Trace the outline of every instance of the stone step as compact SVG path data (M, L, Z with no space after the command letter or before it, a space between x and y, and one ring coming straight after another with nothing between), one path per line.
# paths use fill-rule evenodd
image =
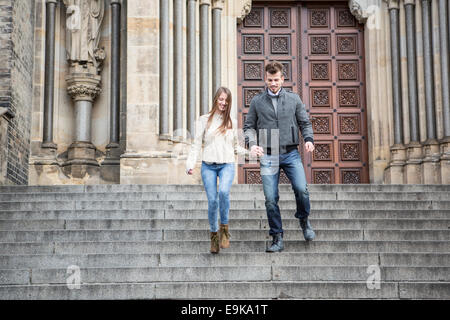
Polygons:
M55 230L138 230L146 229L151 230L193 230L201 228L209 229L209 223L208 219L67 219L61 220L55 219L33 220L0 220L0 231ZM401 229L435 230L450 229L450 219L343 219L324 219L311 217L310 220L313 228L324 229L334 229L347 230L364 229L368 230ZM269 225L266 218L248 219L235 219L230 217L229 223L231 230L240 230L244 229L257 230L269 230ZM294 229L299 228L299 220L291 216L292 217L283 219L283 228L288 229Z
M144 209L173 209L178 210L201 209L207 210L208 205L207 201L195 200L184 201L178 200L167 201L161 200L156 200L152 201L50 201L28 202L0 202L0 210L4 211L13 210L86 210L100 209L104 210L133 209L139 210ZM420 209L425 210L435 209L450 210L450 201L422 201L368 200L311 200L311 206L315 209L376 209L381 210L404 209ZM265 209L265 200L230 200L230 209ZM294 200L280 201L279 205L282 210L296 209L296 204Z
M78 192L56 193L28 193L6 194L0 194L0 202L26 202L49 201L128 201L177 200L207 200L205 191L189 191L185 192L170 193L168 192L124 192L102 193L82 193ZM403 201L426 200L450 200L450 192L442 192L438 191L430 192L348 192L344 191L340 192L330 192L310 191L310 200L359 200L363 199L370 200L399 200ZM230 192L230 199L235 200L265 200L263 192ZM295 200L294 192L290 191L284 191L280 193L280 200Z
M0 193L35 193L44 192L57 193L74 192L81 193L85 192L89 193L134 192L174 192L197 191L204 191L203 185L198 184L196 185L69 185L47 186L0 186ZM435 191L450 192L450 185L384 185L380 184L332 185L309 184L308 189L312 192L316 191L325 192L343 191L354 192L370 192L374 191L387 192L431 192ZM262 192L262 185L248 185L242 184L240 185L234 184L230 190L240 192L253 192L258 191ZM279 185L280 191L291 191L292 189L289 184Z
M0 220L44 220L48 219L52 220L77 219L156 219L205 219L207 216L207 210L194 209L184 210L161 209L117 210L100 210L102 209L90 210L51 210L45 211L41 210L19 211L15 210L9 211L0 211ZM362 209L358 210L336 209L316 209L312 208L310 215L311 219L317 218L320 219L405 219L450 219L450 210L415 210L417 209L405 210L400 209L392 210L366 210ZM233 219L252 219L254 218L267 219L266 209L248 209L242 210L230 209L230 217ZM281 213L283 219L292 219L295 213L294 209L282 210Z
M234 281L364 281L368 279L372 271L367 272L369 266L323 266L319 265L301 266L223 266L175 267L117 268L80 268L80 279L82 283L121 283L162 282L200 282L209 281L213 282ZM67 268L59 269L22 269L10 270L0 269L0 285L49 284L63 284L67 282L68 274ZM380 281L445 281L450 282L450 267L390 267L380 266Z
M96 254L100 253L109 254L125 253L130 254L173 253L208 253L210 248L210 240L184 241L92 241L52 242L43 243L31 242L2 242L0 248L0 255L46 254ZM285 240L285 252L309 252L313 253L336 252L369 253L378 252L401 253L449 253L450 241L416 240L390 241L371 241L367 240L343 241L332 241L316 240L309 242L298 240ZM264 252L271 241L259 240L244 241L232 240L230 248L220 251L227 252Z
M111 268L130 267L156 267L161 266L170 267L183 266L187 267L196 266L236 266L257 265L266 266L275 265L279 266L286 265L332 265L339 266L368 265L395 266L448 267L450 263L450 253L397 253L331 252L304 252L300 253L292 252L282 252L275 255L263 252L251 252L241 253L222 250L220 254L214 255L209 253L149 254L54 254L26 255L0 255L0 269L31 269L66 268L71 265L76 265L82 268L99 268L107 266Z
M201 229L203 230L51 230L29 231L0 231L0 243L5 242L47 242L58 241L62 242L81 241L141 241L158 240L169 241L200 240L209 239L209 230ZM450 230L446 229L442 230L364 230L357 229L355 230L319 229L315 228L316 238L325 241L360 240L385 241L398 240L450 240ZM234 230L231 234L232 240L266 240L271 239L266 230ZM302 232L298 229L284 229L284 240L304 240Z
M0 286L0 299L5 300L29 299L34 300L69 300L110 299L225 299L320 299L450 299L450 282L381 282L379 287L368 287L367 281L315 281L294 282L290 281L250 282L188 282L101 284L82 284L79 290L70 290L66 284L58 285L28 285Z

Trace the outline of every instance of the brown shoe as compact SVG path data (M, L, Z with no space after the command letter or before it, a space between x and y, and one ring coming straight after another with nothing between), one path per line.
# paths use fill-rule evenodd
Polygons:
M219 236L217 232L210 232L211 243L211 247L210 252L214 254L215 254L219 253L220 249L219 242Z
M220 243L220 247L223 248L229 248L230 244L230 235L228 227L228 225L221 224L220 227L219 233Z

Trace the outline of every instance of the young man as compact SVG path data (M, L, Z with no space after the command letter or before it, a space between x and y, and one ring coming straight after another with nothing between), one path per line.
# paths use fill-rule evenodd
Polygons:
M304 138L306 151L311 153L314 149L313 130L305 106L298 95L282 88L284 80L282 63L272 62L266 66L265 80L267 87L265 91L259 94L252 99L244 126L245 138L249 145L251 156L255 157L260 156L260 168L265 198L265 205L270 229L269 233L273 238L272 245L265 251L270 252L281 252L284 248L282 222L280 211L278 204L279 196L278 187L281 167L289 179L295 194L297 209L295 216L299 221L305 240L314 240L315 234L308 220L310 209L309 195L305 173L298 150L299 138L299 127Z

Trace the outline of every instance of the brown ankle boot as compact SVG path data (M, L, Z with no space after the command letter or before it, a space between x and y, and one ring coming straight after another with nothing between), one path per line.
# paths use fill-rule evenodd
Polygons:
M215 254L219 253L220 249L219 242L219 236L217 232L210 232L211 243L211 247L210 252L214 254Z
M220 247L223 248L229 248L230 244L229 238L230 240L230 235L228 227L228 224L224 225L225 224L221 224L220 227L219 235L220 241Z

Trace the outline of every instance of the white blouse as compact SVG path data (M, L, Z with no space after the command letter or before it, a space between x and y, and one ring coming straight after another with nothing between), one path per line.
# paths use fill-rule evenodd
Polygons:
M228 129L224 135L217 131L223 121L222 115L215 113L212 120L210 127L205 131L208 122L209 114L203 115L197 120L195 128L195 136L186 163L186 171L194 168L199 154L202 161L208 162L225 163L235 163L235 154L248 155L248 151L239 145L237 122L232 118L232 129Z

